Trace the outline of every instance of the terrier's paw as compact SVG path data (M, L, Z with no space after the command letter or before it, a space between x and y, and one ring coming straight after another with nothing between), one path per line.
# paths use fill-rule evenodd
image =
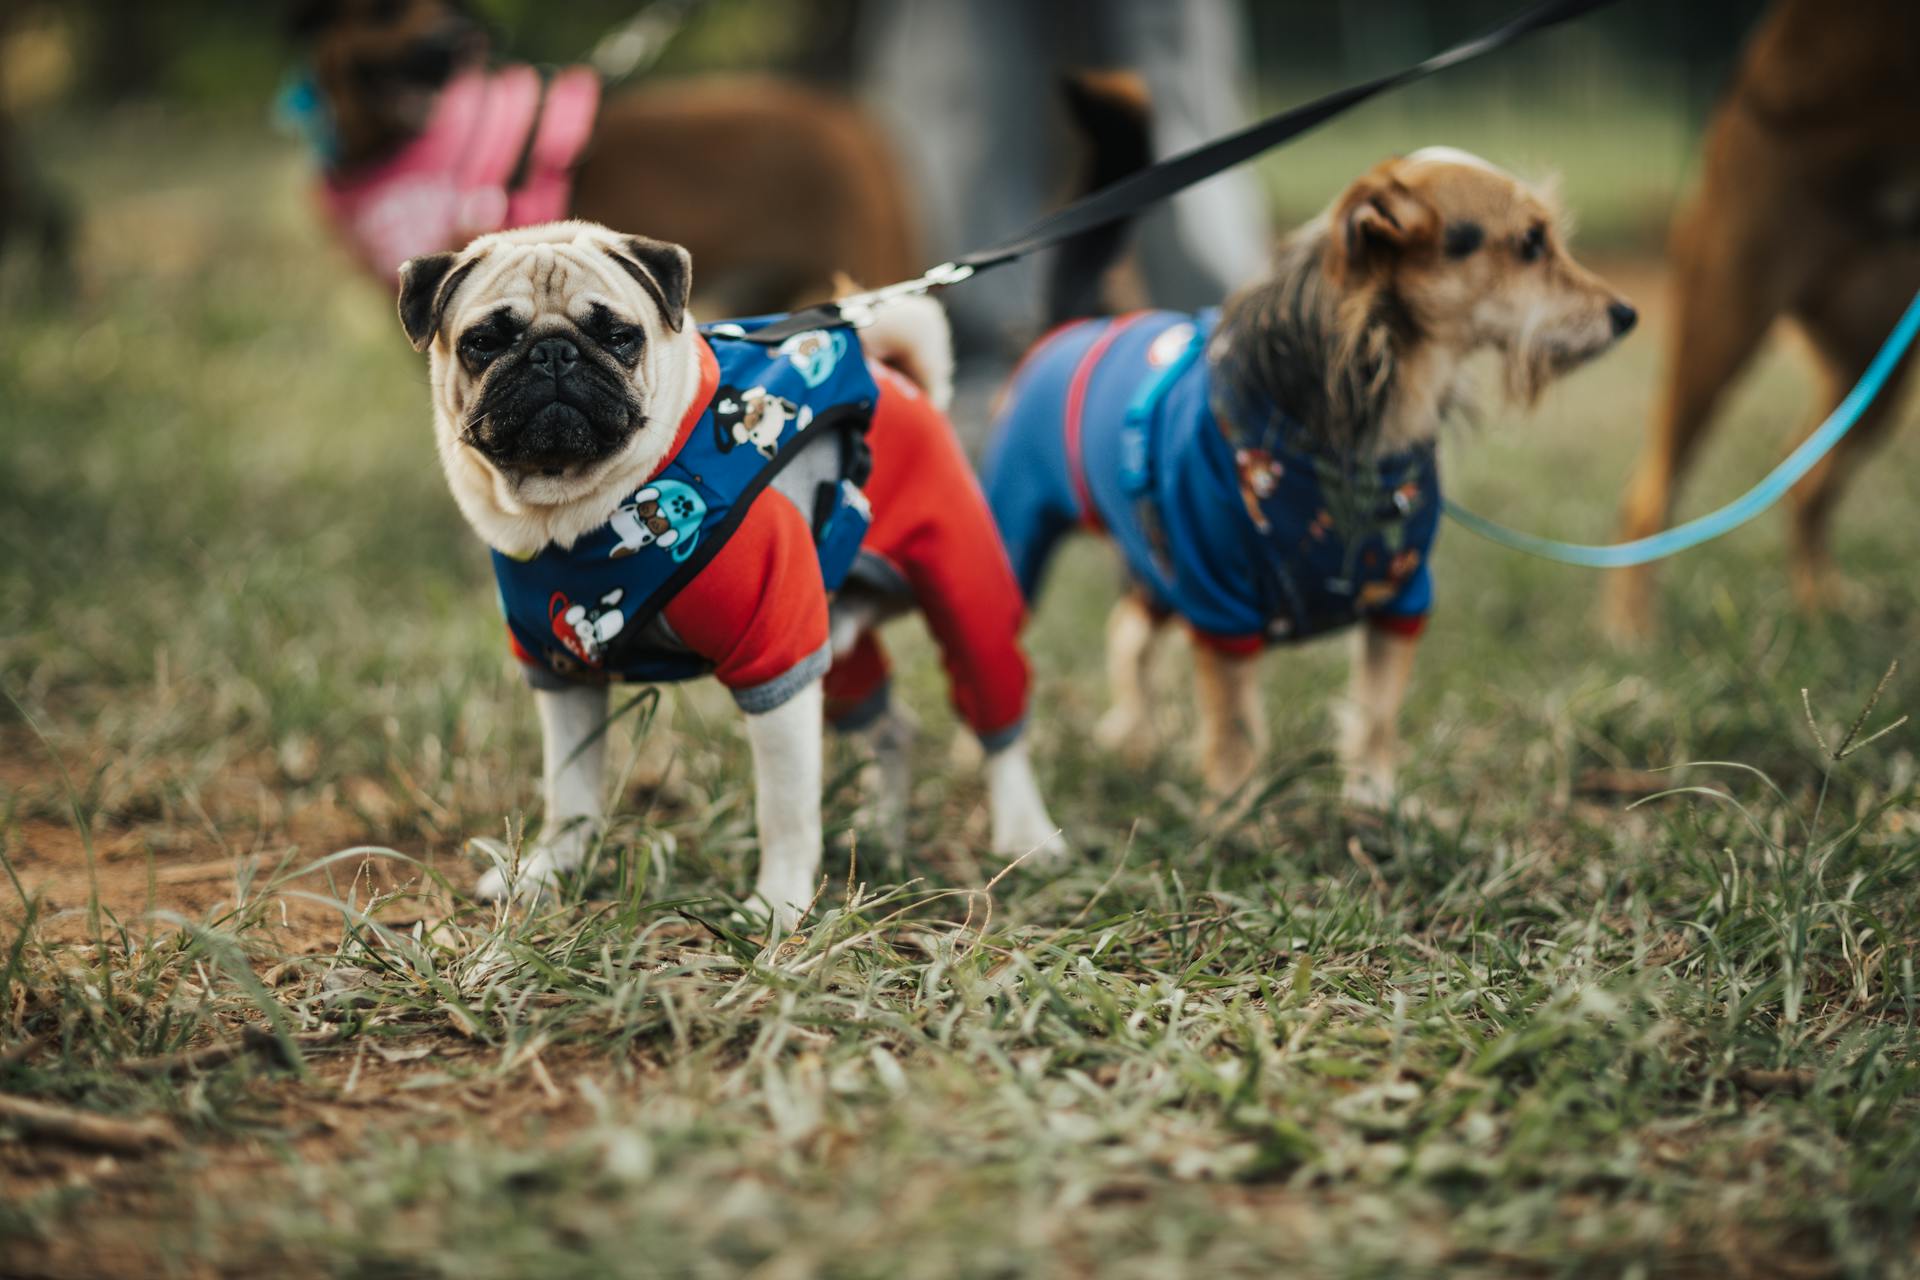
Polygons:
M1132 709L1116 706L1108 709L1096 723L1092 734L1095 744L1102 750L1117 757L1130 768L1142 768L1150 762L1153 753L1151 729L1145 717Z
M1377 815L1397 814L1402 820L1423 817L1428 811L1423 801L1400 790L1394 772L1390 770L1354 770L1347 773L1343 783L1341 797L1344 804L1351 809Z
M1347 805L1358 809L1385 810L1393 804L1395 789L1395 782L1392 773L1373 770L1349 770L1343 781L1341 799Z

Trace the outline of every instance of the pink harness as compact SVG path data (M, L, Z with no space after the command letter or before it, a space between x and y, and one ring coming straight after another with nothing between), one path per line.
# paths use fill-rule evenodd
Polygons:
M529 65L462 73L440 92L427 128L391 159L351 178L323 177L319 192L322 205L360 259L380 276L391 279L407 258L456 248L480 234L564 218L570 198L572 170L587 142L597 112L601 82L589 67L571 67L556 74L543 88L540 74Z

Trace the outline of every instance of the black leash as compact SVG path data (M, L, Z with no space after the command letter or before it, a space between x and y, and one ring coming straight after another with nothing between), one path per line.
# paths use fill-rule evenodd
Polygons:
M1130 215L1276 147L1378 95L1487 54L1541 30L1556 26L1617 2L1613 0L1546 0L1482 34L1404 69L1329 94L1153 164L1044 216L1011 238L935 267L919 277L799 311L750 334L752 341L774 343L803 331L841 325L860 327L871 322L875 306L892 298L924 293L960 282L979 272L1028 255Z

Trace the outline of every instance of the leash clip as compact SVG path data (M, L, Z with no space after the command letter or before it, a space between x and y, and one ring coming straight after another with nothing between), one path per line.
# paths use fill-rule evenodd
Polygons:
M899 297L920 295L964 281L975 273L975 267L953 262L947 262L931 268L916 278L852 295L837 301L836 305L841 319L852 328L866 328L875 321L878 306Z
M929 288L944 288L964 281L974 275L976 269L972 266L949 261L938 265L930 269L920 278L927 283Z

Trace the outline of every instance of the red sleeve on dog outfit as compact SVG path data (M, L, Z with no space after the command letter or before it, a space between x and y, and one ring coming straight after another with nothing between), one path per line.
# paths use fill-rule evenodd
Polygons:
M1417 638L1423 631L1427 623L1428 615L1424 613L1413 615L1399 615L1376 613L1368 616L1367 621L1374 628L1407 638Z
M1267 639L1259 634L1223 636L1190 629L1195 642L1222 654L1243 657L1259 653L1267 647ZM1428 614L1402 615L1374 613L1366 616L1365 623L1373 628L1410 639L1418 637L1423 631L1427 622Z
M1029 672L1019 641L1025 604L985 498L949 421L915 385L892 369L874 368L880 394L869 433L873 456L873 472L865 487L873 506L873 522L863 549L889 562L903 576L940 650L955 708L990 751L1017 734L1025 717ZM855 701L885 680L885 657L876 645L864 645L845 657L829 682L828 695L841 702Z
M1244 657L1262 652L1267 646L1267 639L1260 634L1225 636L1202 631L1197 628L1189 628L1195 642L1209 649L1229 656Z
M827 600L811 533L799 511L781 493L763 492L717 554L666 606L663 618L685 645L713 664L719 681L736 692L768 685L823 654L828 638Z

